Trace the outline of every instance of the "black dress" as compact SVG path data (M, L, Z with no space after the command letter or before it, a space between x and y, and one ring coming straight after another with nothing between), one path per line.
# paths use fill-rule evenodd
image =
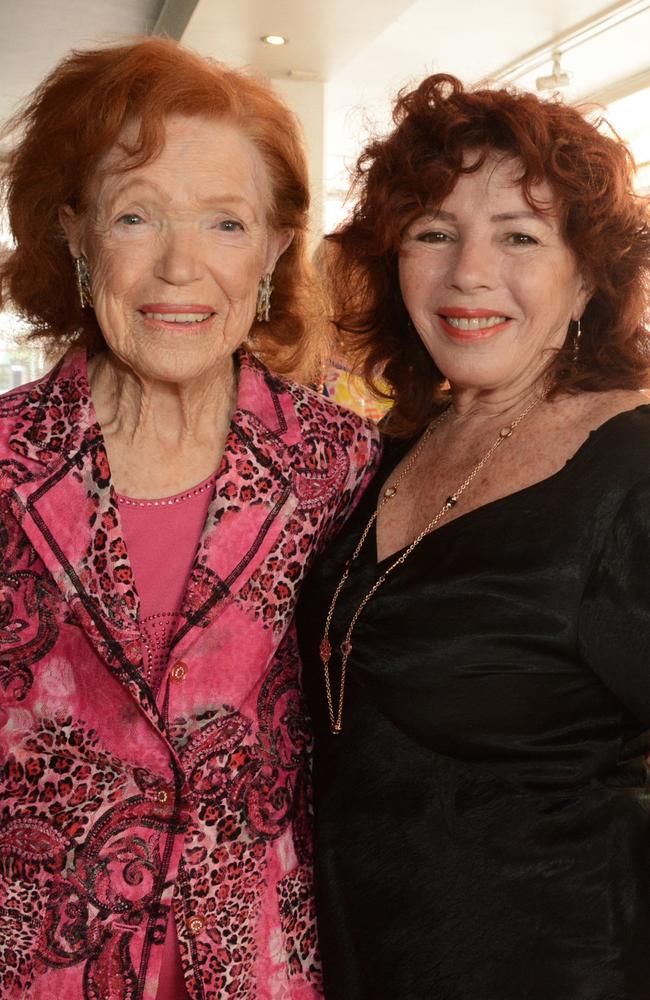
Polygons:
M650 799L641 749L650 720L650 405L613 417L594 432L564 468L550 478L450 521L425 539L371 600L356 629L346 688L342 735L330 735L318 648L330 599L343 567L375 505L381 484L406 448L390 447L382 469L347 528L316 566L305 586L299 613L305 685L316 730L315 762L317 898L327 1000L650 1000ZM335 648L378 570L372 532L337 605L332 636ZM340 659L334 654L331 665L335 697L338 691Z

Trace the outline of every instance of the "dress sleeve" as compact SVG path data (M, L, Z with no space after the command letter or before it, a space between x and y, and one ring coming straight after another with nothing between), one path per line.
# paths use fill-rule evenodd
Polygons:
M650 726L650 478L638 484L627 494L612 523L601 552L585 589L578 622L578 637L580 652L585 662L643 724Z

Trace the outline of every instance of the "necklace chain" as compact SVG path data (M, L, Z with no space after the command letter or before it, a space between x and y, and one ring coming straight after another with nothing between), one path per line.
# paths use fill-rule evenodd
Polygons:
M413 540L386 568L362 599L351 618L344 638L339 647L341 658L341 672L338 698L335 706L329 667L332 654L330 631L334 613L341 593L348 579L353 564L358 557L371 529L381 510L398 493L398 488L416 463L432 432L444 422L451 411L451 404L428 425L409 460L393 483L384 490L377 505L365 527L351 556L347 561L332 598L325 622L324 631L319 650L324 672L325 689L331 732L338 735L341 731L348 660L352 652L352 635L359 619L368 603L392 573L407 560L411 553L457 503L459 499L499 448L537 404L544 400L548 390L544 390L535 396L511 423L501 428L497 437L459 486L448 496L443 505Z

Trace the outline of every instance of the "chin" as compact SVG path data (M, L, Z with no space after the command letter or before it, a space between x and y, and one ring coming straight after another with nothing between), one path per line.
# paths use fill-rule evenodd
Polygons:
M492 389L516 381L518 373L495 366L463 365L438 365L440 371L453 388L478 389Z

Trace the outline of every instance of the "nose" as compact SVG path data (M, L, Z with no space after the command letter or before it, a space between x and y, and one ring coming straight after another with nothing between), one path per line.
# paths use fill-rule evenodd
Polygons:
M448 283L451 288L465 292L493 288L496 282L496 262L494 258L494 252L489 242L476 238L459 238L454 246L448 276Z
M160 237L160 244L156 264L156 276L168 284L177 285L190 284L200 278L202 273L202 265L200 253L200 237L190 225L176 224L169 226Z

